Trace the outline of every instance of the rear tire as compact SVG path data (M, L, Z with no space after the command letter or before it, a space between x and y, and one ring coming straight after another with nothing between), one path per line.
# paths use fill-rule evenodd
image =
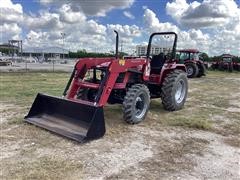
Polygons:
M220 71L224 71L225 70L224 65L220 63L218 67L218 68Z
M185 64L186 66L187 72L187 76L188 78L192 78L197 76L199 71L198 66L194 63L189 63Z
M188 83L187 76L185 72L181 70L174 70L166 76L162 85L162 94L161 96L162 100L163 108L169 111L173 111L182 109L186 100L187 96L188 88Z
M229 67L228 71L229 69L229 72L233 72L233 64L231 63L229 63L228 67Z
M150 93L147 87L148 86L146 86L142 84L136 84L129 88L128 90L125 97L124 96L123 107L123 116L125 121L130 124L136 124L144 120L147 114L149 108L150 100Z
M198 71L197 77L199 77L204 76L206 72L206 68L204 64L202 63L196 64L198 65L199 73Z

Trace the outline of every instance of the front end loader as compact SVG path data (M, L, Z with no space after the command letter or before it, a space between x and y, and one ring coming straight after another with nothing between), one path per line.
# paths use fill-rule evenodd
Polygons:
M25 116L25 121L48 130L79 142L83 142L102 137L105 133L104 113L103 108L107 103L112 104L123 104L123 117L126 122L132 124L138 123L145 119L149 108L150 98L161 98L163 105L166 110L172 111L181 109L184 105L187 95L188 85L185 66L181 64L177 64L174 59L176 51L177 35L173 32L154 33L150 36L148 48L147 57L138 57L120 58L118 55L118 34L115 30L116 36L116 57L102 58L82 58L76 63L72 73L64 91L62 98L38 93L27 116ZM152 38L156 35L174 35L174 41L171 54L151 55L150 52Z

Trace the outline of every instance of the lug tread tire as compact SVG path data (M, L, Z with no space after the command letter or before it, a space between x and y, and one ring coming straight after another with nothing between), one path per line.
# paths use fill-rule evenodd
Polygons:
M132 85L128 90L125 97L124 96L123 107L123 117L126 122L130 124L136 124L140 122L144 119L147 114L149 108L150 100L150 93L148 87L143 84L134 84L136 85ZM134 114L133 105L134 104L137 97L137 94L142 91L144 91L144 94L145 92L147 96L147 100L148 106L146 112L142 119L136 119Z
M181 109L182 109L183 106L185 102L187 95L188 88L187 75L184 71L180 70L174 70L166 76L162 85L162 96L161 94L162 102L163 106L165 110L171 111L175 111ZM173 94L174 88L176 84L177 80L181 75L182 77L186 83L186 91L185 96L181 104L180 105L176 104L175 99L175 94Z
M187 75L188 78L192 78L197 77L198 73L199 73L199 69L197 65L198 64L192 63L188 63L184 65L187 66L185 67L190 66L193 68L193 73L191 75Z
M204 64L202 63L198 64L199 73L198 71L197 77L201 77L201 76L205 75L206 71L206 68Z

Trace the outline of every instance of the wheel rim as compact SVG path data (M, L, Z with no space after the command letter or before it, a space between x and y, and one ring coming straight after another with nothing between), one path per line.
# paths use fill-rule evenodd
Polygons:
M186 86L185 87L185 82L182 80L181 80L177 82L177 86L175 94L175 99L178 104L182 102L185 96L185 92L186 94L185 90Z
M187 69L187 73L188 75L192 75L194 70L192 69L194 68L189 66Z
M141 94L136 98L135 105L135 110L136 114L135 112L135 117L139 119L143 118L144 114L145 115L147 108L147 104L145 103L146 99L147 98L143 95L145 94Z

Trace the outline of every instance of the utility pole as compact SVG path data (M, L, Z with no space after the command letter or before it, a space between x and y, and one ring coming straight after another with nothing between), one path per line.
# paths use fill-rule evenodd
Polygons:
M123 46L123 41L121 39L121 53L123 49L122 50Z
M62 34L61 32L62 39L63 43L62 41L62 46L63 58L64 60L64 39L66 35L64 32Z
M62 58L64 61L64 39L66 34L63 32L61 33L62 39ZM54 60L53 62L53 72L54 70Z
M25 69L27 73L27 59L25 57ZM32 38L30 36L29 38L28 36L29 44ZM30 57L31 57L31 51L30 53ZM30 58L28 59L32 60Z

